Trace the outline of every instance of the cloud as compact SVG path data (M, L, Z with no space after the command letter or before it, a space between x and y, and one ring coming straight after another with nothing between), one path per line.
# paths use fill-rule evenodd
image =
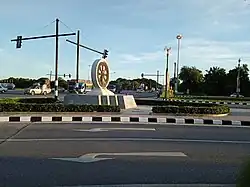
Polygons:
M239 41L235 42L225 41L220 41L208 40L200 38L194 38L192 39L187 39L182 41L181 54L181 65L194 66L203 70L210 68L208 67L217 66L222 67L228 70L235 67L239 58L242 58L244 64L250 62L250 56L249 52L250 42L246 41ZM176 51L174 51L174 55L176 55Z
M237 64L238 59L241 58L243 63L250 63L250 55L249 51L250 45L250 41L239 41L235 42L229 41L222 41L210 40L203 38L190 38L186 39L184 38L181 43L180 56L180 68L183 66L194 66L204 71L214 66L218 66L226 69L227 70L234 68ZM129 64L134 65L138 64L144 69L150 65L152 66L149 68L165 67L164 60L164 51L157 50L159 51L137 54L126 54L119 56L119 63ZM177 56L177 51L176 40L169 43L171 43L173 47L170 56L169 63L169 67L171 74L172 72L173 62L176 62Z
M163 52L161 51L155 51L157 52L143 53L137 55L131 54L126 54L120 55L119 60L120 63L127 64L142 64L146 62L152 62L157 60L161 58L162 58Z

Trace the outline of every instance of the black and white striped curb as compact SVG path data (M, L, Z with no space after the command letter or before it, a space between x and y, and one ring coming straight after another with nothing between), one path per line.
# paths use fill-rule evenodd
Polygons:
M250 126L250 121L242 121L226 120L210 119L206 119L184 118L175 118L171 117L167 118L163 117L144 117L112 116L104 116L100 117L92 116L50 116L52 117L44 116L7 116L3 117L0 117L0 122L124 122L145 123L153 123L180 124L197 124L218 125L225 125L246 126Z
M247 106L246 105L250 106L250 102L233 102L227 101L229 102L221 101L208 101L196 100L192 100L176 99L168 99L171 101L187 102L192 103L202 103L217 104L224 104L231 105L229 104L234 105L243 105Z

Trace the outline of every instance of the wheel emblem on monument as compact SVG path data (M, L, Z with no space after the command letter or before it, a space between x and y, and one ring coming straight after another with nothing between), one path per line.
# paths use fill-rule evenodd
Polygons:
M100 61L97 67L97 80L100 86L100 87L105 88L108 86L109 80L109 69L107 63L105 61L101 61L101 63Z
M107 62L106 59L98 59L96 60L95 60L92 66L91 75L92 80L93 84L93 86L97 89L103 89L101 90L107 89L107 87L109 83L109 77L110 79L109 71L109 67Z

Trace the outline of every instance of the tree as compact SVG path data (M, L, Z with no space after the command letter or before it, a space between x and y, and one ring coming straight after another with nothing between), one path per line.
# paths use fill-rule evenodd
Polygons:
M189 89L190 93L193 94L201 93L201 90L203 82L203 76L202 71L198 69L195 67L190 67L184 66L183 68L182 66L179 76L180 80L182 80L182 82L180 86L180 91L185 92Z
M203 88L204 92L208 95L212 95L216 96L223 95L227 95L226 85L227 81L227 74L225 69L223 68L216 67L212 67L208 70L206 70L207 73L205 74L204 79L204 83Z
M66 89L68 88L68 85L67 80L66 82L63 78L59 77L58 79L58 83L59 87Z
M236 91L237 80L237 76L239 68L240 68L240 93L245 96L250 96L250 92L249 88L250 84L249 77L249 70L247 64L244 64L240 67L235 67L235 68L230 70L227 75L227 85L226 89L229 95L230 94L235 93Z

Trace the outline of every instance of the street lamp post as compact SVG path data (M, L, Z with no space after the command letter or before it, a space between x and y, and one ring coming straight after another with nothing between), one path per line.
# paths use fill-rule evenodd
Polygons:
M237 79L236 92L238 98L240 94L240 65L241 59L239 59L238 62L238 68Z
M177 58L177 66L176 79L177 77L175 84L175 93L179 92L178 91L179 77L179 67L180 55L180 51L181 39L184 37L180 34L176 36L176 37L178 41L178 45Z
M165 97L164 95L165 101L167 99L168 95L168 69L169 59L169 55L171 48L172 47L168 48L166 47L165 46L164 51L166 51L166 58L167 56L166 61L166 71L165 75L166 73L165 77L166 75L165 82L165 95L164 93Z

